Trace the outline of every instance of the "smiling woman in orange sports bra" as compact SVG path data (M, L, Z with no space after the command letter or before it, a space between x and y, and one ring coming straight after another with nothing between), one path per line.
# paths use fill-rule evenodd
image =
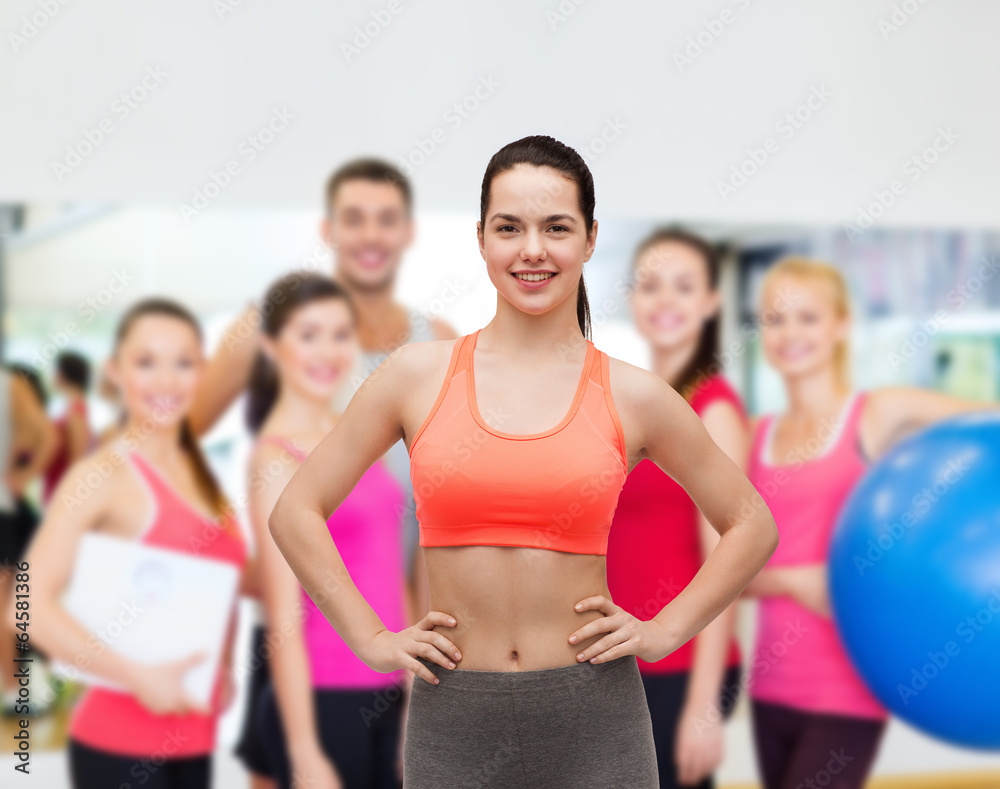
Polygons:
M657 787L657 773L651 726L635 656L656 662L690 639L730 604L764 565L778 544L774 521L746 477L713 441L691 407L662 378L600 352L589 339L589 309L581 273L596 244L593 178L579 153L549 137L528 137L506 146L491 159L483 181L478 239L488 273L498 292L496 316L484 328L456 340L416 343L399 348L365 381L336 425L290 480L271 513L269 531L307 593L318 594L335 578L339 593L323 596L322 612L359 659L382 673L404 668L415 674L408 710L404 755L405 789L446 786ZM352 583L325 523L365 472L400 437L407 443L432 609L422 621L397 633L387 629ZM626 473L646 457L681 484L722 537L690 584L650 621L641 621L611 602L606 580L607 534Z

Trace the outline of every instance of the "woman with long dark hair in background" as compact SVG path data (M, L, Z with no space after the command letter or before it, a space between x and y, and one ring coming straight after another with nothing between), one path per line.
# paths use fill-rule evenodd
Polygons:
M704 423L710 436L741 470L745 469L748 444L748 423L741 399L725 379L718 358L720 327L719 252L713 244L694 234L676 228L657 230L639 244L632 264L629 300L636 328L651 347L653 371L682 395ZM653 664L638 659L652 721L661 789L688 786L709 789L714 785L711 774L723 760L723 722L734 706L740 678L740 651L734 635L735 606L730 606L692 640ZM689 584L719 541L719 535L681 486L650 460L642 460L628 476L617 503L608 546L608 586L617 604L641 619L652 617Z
M305 593L268 533L267 521L276 500L295 471L340 418L329 405L354 366L357 351L356 318L348 293L331 279L314 274L292 273L276 281L267 289L259 355L252 372L247 404L247 425L256 438L249 469L250 515L258 547L266 626L255 638L255 653L269 652L266 683L251 681L258 691L251 694L258 747L263 750L269 773L286 789L295 778L316 789L395 789L400 783L403 702L408 678L402 669L384 674L366 665L339 636L318 608L338 592L340 580L328 573L311 597ZM334 544L351 578L389 628L402 629L407 625L402 519L404 492L381 459L366 471L340 506L326 521L325 543Z

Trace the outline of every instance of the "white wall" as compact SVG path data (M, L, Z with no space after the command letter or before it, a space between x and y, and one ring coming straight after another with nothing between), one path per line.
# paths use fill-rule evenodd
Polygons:
M236 0L137 6L125 0L66 4L29 40L25 19L39 12L38 0L8 0L0 13L0 105L6 110L0 129L0 199L65 201L158 202L174 209L232 159L242 168L211 206L316 206L326 173L344 159L369 151L397 160L439 127L441 142L414 174L419 204L428 209L475 211L483 169L495 149L525 134L549 133L581 149L592 161L602 216L840 223L897 178L907 188L882 221L970 226L996 224L1000 106L993 99L1000 58L995 38L1000 8L987 0L951 4L921 0L806 4L719 0L707 4L603 3L592 0L486 3L383 1L344 6L318 2L289 5ZM771 135L781 146L743 188L724 202L715 184ZM285 107L295 117L252 162L238 152L242 140L265 124L274 107ZM51 166L106 118L114 127L81 164L59 180ZM959 136L916 183L904 176L905 161L932 143L940 126ZM821 85L831 95L788 139L775 126ZM118 95L138 87L151 67L166 73L133 110L115 102ZM466 119L449 111L489 77L499 83ZM378 34L348 60L342 49L367 21ZM712 43L683 69L674 60L699 33ZM600 154L589 143L605 130L608 118L625 126ZM915 12L895 11L899 30L881 29L901 3ZM706 21L722 31L714 41L705 31ZM390 20L380 29L371 14ZM220 16L223 2L237 6Z

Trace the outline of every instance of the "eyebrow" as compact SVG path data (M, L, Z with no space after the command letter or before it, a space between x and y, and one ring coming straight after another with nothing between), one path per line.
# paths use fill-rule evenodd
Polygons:
M338 210L338 213L344 215L365 215L367 208L360 206L349 206ZM375 209L374 214L380 216L388 214L404 213L404 210L394 206L385 206Z
M541 223L566 222L576 223L577 219L571 215L561 214L555 214L544 218ZM491 222L497 219L513 223L523 223L522 219L515 215L498 213L491 216L489 221Z

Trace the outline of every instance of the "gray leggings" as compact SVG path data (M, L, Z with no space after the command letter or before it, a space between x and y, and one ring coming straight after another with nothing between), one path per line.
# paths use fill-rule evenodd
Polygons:
M478 786L493 789L577 789L623 787L630 789L658 789L658 771L650 716L635 655L630 655L602 664L583 663L531 671L500 671L450 670L418 657L441 681L437 686L415 676L408 707L404 751L404 789L470 789Z

